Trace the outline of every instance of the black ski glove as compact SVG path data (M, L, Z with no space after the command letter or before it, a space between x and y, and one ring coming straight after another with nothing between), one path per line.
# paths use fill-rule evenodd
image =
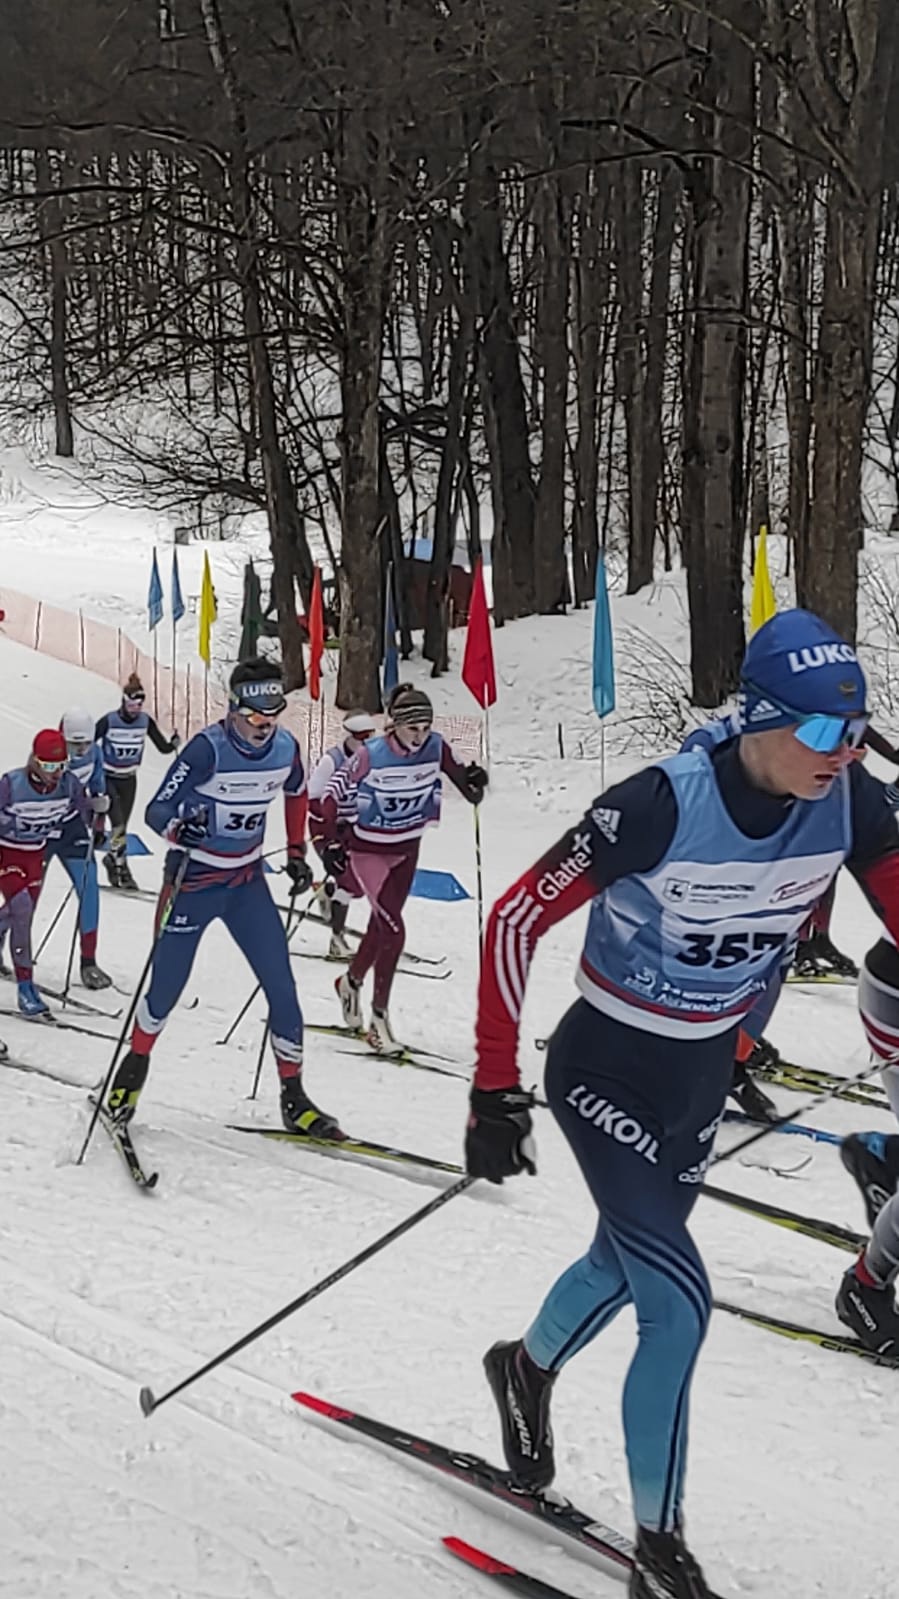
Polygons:
M464 796L470 803L476 805L481 802L489 782L488 772L476 763L472 762L467 765L464 770L465 783Z
M530 1110L534 1103L534 1092L519 1087L488 1091L472 1088L470 1096L470 1113L466 1131L465 1146L466 1169L469 1176L500 1184L504 1178L525 1171L536 1176L536 1150L533 1138Z
M208 821L208 811L207 806L188 801L179 806L178 815L179 819L175 835L178 844L187 848L201 845L209 836Z
M326 844L320 853L327 872L331 876L337 878L341 877L347 869L348 861L348 855L344 845L338 842Z
M288 850L288 855L286 863L286 871L291 880L292 891L298 894L304 894L312 887L313 881L312 871L305 857L305 853L295 846L291 846Z

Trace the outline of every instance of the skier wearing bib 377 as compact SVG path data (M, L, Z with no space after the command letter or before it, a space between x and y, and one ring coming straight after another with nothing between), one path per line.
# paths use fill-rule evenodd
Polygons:
M372 908L369 924L347 971L335 984L346 1027L362 1032L361 987L368 969L374 967L372 1020L366 1037L372 1049L390 1055L401 1048L393 1034L387 1009L393 978L406 939L402 911L411 888L423 831L440 819L443 774L471 805L481 803L489 777L475 762L463 768L442 736L433 731L433 706L425 692L402 683L389 696L384 735L366 741L331 778L316 806L315 845L337 887L353 896L366 895Z
M296 739L277 723L286 705L280 669L268 661L253 659L238 664L231 677L228 715L190 739L145 812L148 825L176 846L167 859L160 911L164 909L185 850L191 859L155 951L149 988L139 1003L129 1051L119 1067L108 1098L108 1110L123 1121L131 1118L148 1071L150 1052L187 981L201 937L212 920L221 920L246 958L268 999L272 1046L280 1078L282 1119L289 1131L341 1138L336 1122L310 1102L302 1087L303 1025L283 926L263 875L262 854L268 808L278 793L284 792L287 839L287 868L296 892L305 892L312 884L303 838L306 819L305 776Z
M779 967L785 949L844 861L894 936L899 936L899 833L878 784L851 755L866 727L865 678L852 649L811 613L796 610L775 615L751 640L741 671L741 736L716 748L667 758L604 792L590 811L499 900L489 919L479 994L476 1063L466 1140L468 1173L496 1182L536 1166L530 1112L534 1097L522 1088L516 1060L520 1017L534 945L557 921L593 901L576 983L582 994L556 1027L547 1051L546 1093L601 1215L591 1249L557 1280L524 1338L491 1347L484 1364L500 1412L506 1458L513 1477L533 1488L546 1487L555 1475L549 1414L552 1386L562 1367L630 1302L636 1307L639 1340L622 1395L624 1427L637 1530L630 1599L707 1599L710 1590L684 1539L682 1509L690 1383L710 1314L710 1284L687 1224L707 1168L730 1081L739 1024Z

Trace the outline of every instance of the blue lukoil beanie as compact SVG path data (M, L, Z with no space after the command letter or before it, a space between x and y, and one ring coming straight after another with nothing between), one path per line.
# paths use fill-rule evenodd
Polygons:
M754 634L742 662L739 707L743 731L764 731L794 724L802 716L821 714L849 717L865 715L866 681L854 649L817 615L799 608L776 614Z

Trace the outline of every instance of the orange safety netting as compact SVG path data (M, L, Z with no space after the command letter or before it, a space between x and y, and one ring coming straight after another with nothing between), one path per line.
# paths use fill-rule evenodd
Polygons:
M0 598L3 614L0 634L55 659L82 667L120 687L132 671L138 674L146 690L148 707L164 730L177 728L184 739L225 713L227 692L200 667L189 664L175 672L141 649L120 629L4 587ZM284 721L297 738L307 765L342 738L342 713L324 702L312 703L298 694L291 695ZM480 720L472 717L450 716L435 719L435 727L451 744L462 761L480 758L482 737Z

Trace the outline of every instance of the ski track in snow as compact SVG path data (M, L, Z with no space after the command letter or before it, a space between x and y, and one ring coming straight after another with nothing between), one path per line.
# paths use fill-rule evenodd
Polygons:
M0 1594L15 1599L287 1599L296 1595L456 1598L485 1585L440 1553L439 1536L453 1532L559 1584L580 1599L623 1590L579 1553L425 1472L301 1415L288 1396L298 1386L497 1459L499 1434L479 1363L489 1342L524 1330L555 1275L589 1244L594 1216L571 1157L546 1112L537 1116L540 1177L464 1195L147 1421L137 1407L142 1382L161 1393L421 1204L451 1177L377 1169L227 1131L227 1121L277 1122L276 1074L267 1056L257 1104L247 1104L265 1012L258 999L228 1047L216 1047L253 980L221 929L206 938L187 991L201 1006L176 1011L158 1048L134 1132L143 1160L161 1176L154 1196L134 1191L101 1130L81 1168L73 1164L88 1120L82 1090L0 1067ZM688 1509L690 1539L722 1595L893 1598L892 1546L861 1535L894 1470L899 1375L789 1342L716 1315L695 1379ZM354 1133L451 1160L460 1158L466 1084L347 1054L344 1040L307 1035L309 1091ZM849 1257L701 1199L693 1221L717 1294L836 1330L832 1296ZM625 1532L631 1525L620 1425L620 1388L635 1341L628 1312L567 1369L554 1398L560 1490ZM455 975L443 985L399 977L391 1011L401 1036L469 1064L477 964L475 905L410 903L409 947L449 958ZM599 787L596 766L571 761L555 774L546 765L499 767L482 819L488 901L573 818ZM107 685L0 640L0 660L14 712L0 711L0 758L6 767L24 759L31 733L77 699L98 712L112 703ZM788 1164L811 1152L811 1163L791 1181L731 1160L713 1174L717 1183L861 1229L861 1204L833 1149L786 1137L762 1147ZM809 1064L858 1071L866 1058L852 989L787 990L770 1033L786 1055ZM535 959L522 1033L524 1080L537 1082L542 1060L533 1046L570 1003L582 916L553 932ZM2 1017L0 1030L15 1057L60 1070L87 1089L106 1070L117 1025L107 1043ZM146 960L152 906L103 894L99 959L127 991ZM471 813L451 795L441 830L426 839L422 864L447 868L474 888ZM841 878L835 927L839 944L858 958L871 941L876 923L851 881ZM336 1020L332 968L315 961L294 963L307 1018ZM892 1125L887 1113L834 1102L801 1117L835 1130ZM49 983L63 977L71 925L68 911L39 968ZM54 866L37 920L40 937L68 884ZM144 802L166 762L150 750L139 788ZM143 887L159 882L159 850L134 866ZM518 708L521 751L533 736L534 704ZM305 926L299 947L323 950L326 931ZM774 1090L778 1103L800 1118L803 1098ZM725 1128L719 1152L746 1135Z

